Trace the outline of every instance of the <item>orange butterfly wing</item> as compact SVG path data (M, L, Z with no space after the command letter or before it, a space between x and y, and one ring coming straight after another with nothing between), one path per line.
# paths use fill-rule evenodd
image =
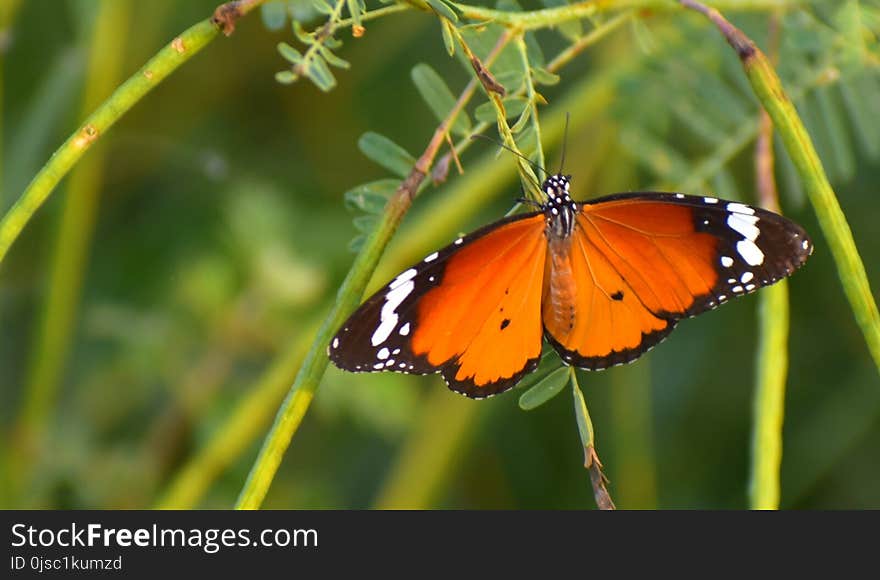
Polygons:
M804 262L813 248L803 228L777 214L736 203L679 194L637 193L611 196L581 205L570 240L550 240L549 274L542 309L546 334L566 362L585 369L600 369L634 360L668 335L679 319L709 310L730 298L748 293L790 274Z
M460 239L409 268L364 303L348 320L330 343L329 356L338 367L355 372L389 370L422 374L440 372L451 389L474 398L482 398L506 390L537 366L542 346L541 302L546 246L543 214L533 213L502 220Z

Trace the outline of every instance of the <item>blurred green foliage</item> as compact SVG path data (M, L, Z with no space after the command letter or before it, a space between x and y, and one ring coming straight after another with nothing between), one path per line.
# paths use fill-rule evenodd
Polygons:
M183 467L224 429L266 371L298 342L307 341L351 264L358 233L369 227L394 185L391 174L362 154L394 145L416 154L424 149L443 111L471 77L458 52L450 60L437 17L410 9L369 21L361 38L340 26L332 48L351 68L290 85L275 82L276 72L288 65L276 45L299 46L281 2L269 2L264 13L241 20L232 38L216 40L135 107L99 145L104 156L96 220L57 391L39 431L22 438L20 414L35 367L43 361L38 338L67 181L28 225L0 269L0 408L3 507L148 507L156 504ZM266 507L339 508L399 505L468 508L580 508L594 505L570 398L559 396L527 413L517 404L524 389L485 401L473 402L447 391L437 377L345 374L331 367L267 497ZM653 186L754 202L753 148L759 110L733 53L706 23L691 14L643 13L560 70L559 82L539 67L601 19L536 32L527 42L547 111L583 82L615 70L611 106L569 132L566 159L576 199ZM745 507L752 414L757 300L753 296L681 325L671 338L632 367L579 375L614 499L619 507ZM791 329L782 480L783 508L880 508L880 380L843 293L817 224L781 147L776 148L783 210L813 233L816 253L791 282ZM878 3L828 1L784 14L779 74L799 107L847 216L874 289L880 287L880 201L875 192L880 173L880 71L877 46ZM28 0L0 22L2 156L0 160L0 210L5 211L80 119L99 0ZM132 3L123 26L122 81L177 33L211 13L217 1ZM501 154L510 176L495 198L452 227L423 209L441 201L459 178L452 168L448 183L427 190L404 222L398 243L425 229L446 240L503 215L520 195L514 158ZM258 450L259 436L211 481L198 507L232 506ZM761 45L766 38L768 13L759 11L729 15ZM294 17L310 32L323 24L322 3L294 3ZM454 129L458 136L486 117L485 96L478 95ZM466 173L495 148L478 141L461 158ZM468 30L477 54L485 55L495 42ZM559 145L545 142L548 166L558 163ZM512 123L525 109L525 99L507 104ZM511 46L498 63L519 59ZM411 255L393 243L389 256ZM284 382L268 398L281 402ZM506 86L517 85L516 76L498 77ZM435 10L453 10L437 0Z

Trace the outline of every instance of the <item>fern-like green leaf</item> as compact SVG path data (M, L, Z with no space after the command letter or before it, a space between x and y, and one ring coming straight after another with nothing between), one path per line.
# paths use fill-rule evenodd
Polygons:
M402 178L408 175L415 163L415 158L404 149L386 137L375 132L366 132L358 141L359 148L367 157Z
M444 81L429 65L423 63L417 65L412 69L411 76L413 81L422 97L434 113L438 121L443 121L454 107L456 100ZM451 128L452 132L461 136L468 136L471 131L471 122L465 111L461 111L457 116Z

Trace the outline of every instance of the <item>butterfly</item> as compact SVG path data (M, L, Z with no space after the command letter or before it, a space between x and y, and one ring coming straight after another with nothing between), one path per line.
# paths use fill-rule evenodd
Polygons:
M813 251L812 241L801 226L782 216L763 209L721 199L662 192L620 193L588 201L573 201L569 195L571 175L554 174L540 186L547 199L534 211L505 218L458 239L403 271L361 305L341 327L328 346L329 359L341 369L354 372L392 371L416 374L440 373L451 389L474 399L505 392L538 366L545 337L566 364L595 371L633 361L668 336L679 320L711 310L732 298L748 294L794 273Z

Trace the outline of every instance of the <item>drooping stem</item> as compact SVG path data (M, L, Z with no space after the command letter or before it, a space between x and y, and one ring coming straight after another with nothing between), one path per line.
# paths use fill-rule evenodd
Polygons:
M601 510L615 510L616 507L607 488L608 481L603 472L603 467L595 448L595 438L593 426L584 397L577 381L576 373L572 367L570 372L574 403L575 413L578 429L584 452L584 467L588 470L592 488L597 507Z

